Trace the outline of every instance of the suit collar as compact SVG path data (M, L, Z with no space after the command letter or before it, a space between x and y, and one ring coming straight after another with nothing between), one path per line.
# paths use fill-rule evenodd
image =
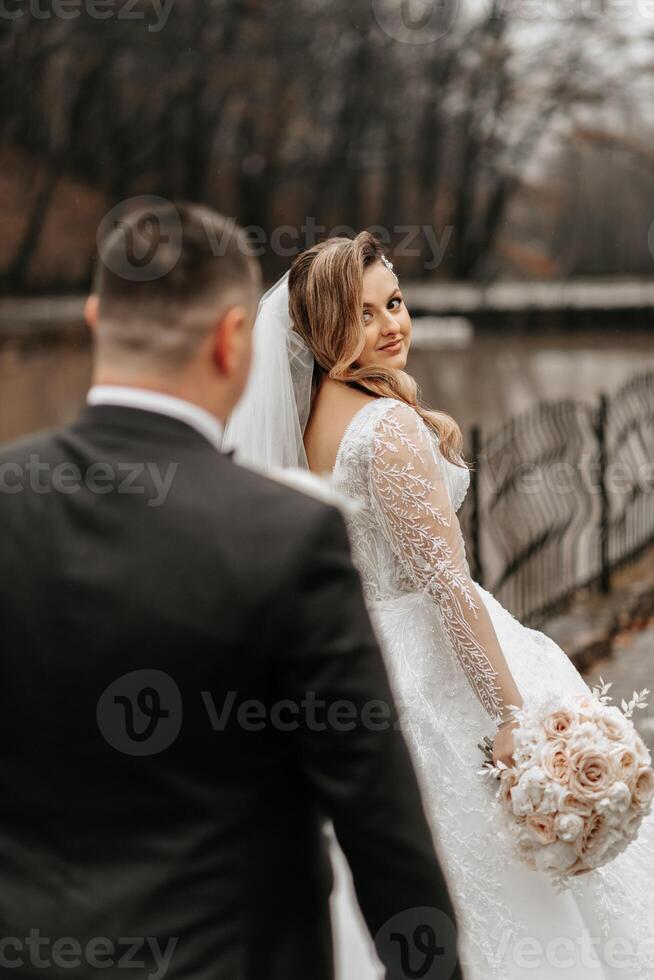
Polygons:
M215 445L193 426L182 420L157 412L120 405L99 404L95 405L86 404L73 427L79 430L101 431L131 438L144 439L171 446L196 446L209 452L217 452ZM220 451L219 455L231 459L232 453Z
M114 385L94 385L88 393L87 402L90 406L107 405L128 408L161 415L178 420L193 428L215 447L218 451L222 451L224 429L220 421L203 408L186 400L157 391L135 387Z

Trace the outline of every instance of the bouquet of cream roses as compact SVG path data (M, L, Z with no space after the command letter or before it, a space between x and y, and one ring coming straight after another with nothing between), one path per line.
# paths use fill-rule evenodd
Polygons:
M610 705L609 686L600 679L601 687L594 688L590 696L551 698L538 708L512 709L516 720L514 767L494 766L488 755L489 741L480 746L488 758L483 770L500 780L498 796L507 815L509 832L520 857L533 869L547 872L560 887L568 878L599 868L613 859L635 839L644 816L650 812L654 795L654 773L650 754L631 721L635 708L646 708L647 689L633 696L631 703L622 702L622 710Z

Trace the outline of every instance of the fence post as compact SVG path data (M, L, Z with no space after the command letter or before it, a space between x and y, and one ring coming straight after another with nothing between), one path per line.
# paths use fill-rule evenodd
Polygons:
M600 543L600 586L601 592L606 594L610 592L611 582L609 556L609 525L610 521L609 502L607 483L607 440L608 398L606 393L600 393L597 431L600 490L600 523L599 527Z
M481 431L480 426L471 426L471 456L474 468L471 472L471 481L470 490L471 498L470 541L473 559L471 572L473 579L483 586L484 582L484 574L481 550L481 527L480 494L481 439Z

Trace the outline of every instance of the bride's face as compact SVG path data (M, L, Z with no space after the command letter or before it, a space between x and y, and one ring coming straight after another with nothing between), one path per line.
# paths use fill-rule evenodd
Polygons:
M365 347L355 363L359 367L382 366L402 370L406 365L411 339L411 319L403 300L401 291L394 274L379 260L367 268L363 278L363 305L362 314L366 338Z

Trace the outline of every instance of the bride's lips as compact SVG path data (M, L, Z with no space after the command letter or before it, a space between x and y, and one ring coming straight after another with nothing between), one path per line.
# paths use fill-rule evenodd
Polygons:
M381 351L385 351L389 353L397 353L401 349L403 341L401 337L394 341L378 349Z

